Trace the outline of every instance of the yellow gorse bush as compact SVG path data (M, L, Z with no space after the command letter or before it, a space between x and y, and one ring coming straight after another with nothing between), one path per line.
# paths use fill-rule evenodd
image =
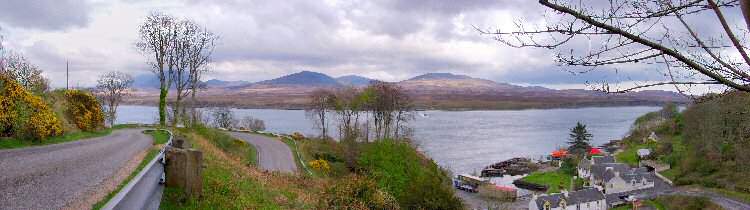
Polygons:
M318 170L330 171L330 166L326 160L319 159L311 162L309 162L309 164L310 166L315 169Z
M70 105L69 110L70 114L74 121L77 127L83 131L89 132L97 130L104 127L105 116L99 105L99 102L90 94L80 90L68 90L65 94Z
M50 108L42 102L41 98L30 93L14 80L4 75L0 75L0 135L21 138L41 139L62 134L64 130L60 121L52 112Z
M293 139L299 141L303 140L305 138L302 134L298 132L294 132L292 136Z

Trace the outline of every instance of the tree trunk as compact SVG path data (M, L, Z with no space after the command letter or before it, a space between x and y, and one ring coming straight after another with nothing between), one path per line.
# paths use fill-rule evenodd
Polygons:
M164 126L166 122L166 99L168 91L167 90L165 86L165 82L163 78L162 77L161 85L161 89L159 99L159 125Z
M740 7L744 18L749 30L750 30L750 0L740 0Z

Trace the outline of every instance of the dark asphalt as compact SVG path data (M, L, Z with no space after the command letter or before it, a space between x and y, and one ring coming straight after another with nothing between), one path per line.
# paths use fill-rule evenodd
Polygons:
M261 168L271 170L295 173L299 171L295 162L295 158L289 146L277 139L261 135L241 132L228 132L226 133L232 136L241 139L253 145L258 151L258 161Z
M152 137L141 133L142 129L121 129L114 131L111 135L84 140L44 146L6 150L0 150L0 209L59 209L85 196L87 192L93 189L112 176L130 160L137 153L146 149L152 145Z

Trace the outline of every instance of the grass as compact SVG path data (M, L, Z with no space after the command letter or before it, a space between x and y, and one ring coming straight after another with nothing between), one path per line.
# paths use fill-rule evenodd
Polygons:
M160 209L300 209L312 209L316 203L315 196L319 190L312 190L323 185L307 177L291 174L272 172L265 172L253 166L245 166L240 159L231 155L213 143L214 140L209 139L202 135L193 135L189 134L195 143L194 146L204 151L203 192L200 199L188 199L185 195L184 188L166 187L161 202Z
M28 147L48 145L76 141L91 138L105 136L111 134L112 131L123 128L129 128L136 127L133 125L115 125L115 126L108 128L103 129L99 131L91 132L78 132L65 135L61 136L48 138L44 140L37 140L15 139L0 139L0 150L4 149L8 149Z
M236 157L243 161L246 166L257 166L258 153L256 148L250 144L244 141L230 136L218 130L205 127L198 127L194 129L197 134L209 140L213 145L217 147L225 153L231 156Z
M627 146L627 149L619 153L615 156L617 160L621 162L626 163L633 165L638 165L640 158L637 153L638 148L639 149L652 149L652 153L655 148L657 148L657 143L652 143L648 144L631 144Z
M537 184L542 185L549 186L547 193L560 193L560 182L563 182L562 186L566 187L566 188L570 186L570 181L573 176L569 174L561 173L557 171L550 171L552 172L540 173L533 173L527 176L520 179L520 180Z
M154 145L158 145L167 143L169 140L170 136L168 132L163 130L147 130L142 133L144 133L149 135L151 135L154 141Z
M665 170L658 173L660 174L668 179L672 181L674 181L676 176L678 172L677 169L673 168L672 168Z
M662 210L666 209L664 206L655 200L651 199L647 200L645 200L643 201L643 205L640 207L638 208L643 208L649 206L651 206L655 208L655 209ZM634 208L633 207L632 203L629 203L629 202L624 205L613 208L610 210L631 210Z

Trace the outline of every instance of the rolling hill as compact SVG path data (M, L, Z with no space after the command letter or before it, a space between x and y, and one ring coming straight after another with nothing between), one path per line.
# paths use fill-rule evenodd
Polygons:
M683 104L689 102L688 98L678 93L668 91L648 90L623 94L607 94L597 91L576 89L564 90L558 90L535 86L522 86L505 83L500 83L489 80L447 73L428 73L405 80L397 82L409 94L414 98L415 104L421 108L428 108L458 110L485 109L565 108L600 106L625 106L648 105L659 106L669 102ZM204 106L228 106L246 108L266 108L301 109L305 107L308 94L312 91L319 88L329 88L343 86L365 86L370 83L371 79L364 77L352 75L335 78L319 72L303 71L274 79L253 83L242 81L229 82L218 80L209 80L209 89L200 94L200 103ZM127 102L133 104L151 105L155 104L157 92L148 89L137 94Z

